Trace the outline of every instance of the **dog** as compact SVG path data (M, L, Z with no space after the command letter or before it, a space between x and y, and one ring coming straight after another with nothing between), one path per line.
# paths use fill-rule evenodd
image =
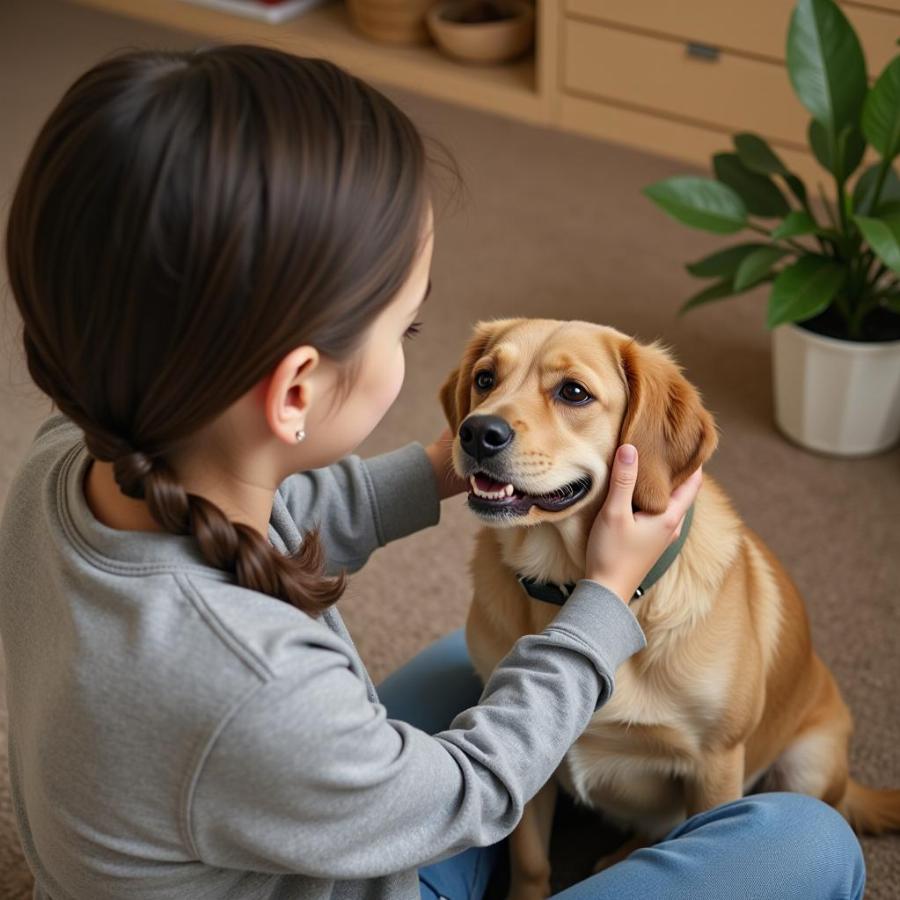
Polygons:
M595 872L660 839L685 818L758 789L808 793L836 807L859 833L900 830L900 791L869 789L848 776L848 747L853 723L834 678L812 647L808 619L796 585L763 540L742 521L722 487L707 473L678 537L629 603L646 636L646 647L618 667L614 695L596 713L548 782L528 804L510 839L510 898L550 896L549 840L558 788L634 834L617 852L598 861ZM474 593L465 626L466 643L475 669L483 683L521 635L543 631L584 569L587 534L606 496L615 449L624 442L638 447L638 472L632 506L653 515L666 509L671 492L714 454L719 438L717 425L670 349L659 341L645 344L611 327L583 321L510 318L478 322L461 361L439 389L441 402L453 436L452 466L469 483L468 506L482 522L471 563Z

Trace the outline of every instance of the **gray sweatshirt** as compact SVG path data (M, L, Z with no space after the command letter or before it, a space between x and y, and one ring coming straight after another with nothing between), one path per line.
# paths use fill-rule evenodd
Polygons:
M82 490L89 459L81 430L58 411L43 422L13 478L0 525L0 628L6 660L11 790L23 849L36 879L34 897L67 900L363 898L370 900L419 900L417 868L505 838L598 708L611 696L616 667L645 644L643 633L625 603L597 582L582 580L545 631L521 637L492 674L477 705L459 713L447 729L432 736L387 714L336 608L316 619L277 599L237 585L228 573L208 566L191 536L111 529L93 517ZM277 488L268 537L281 553L295 549L304 531L318 521L331 568L358 569L380 545L439 522L440 504L434 473L421 444L415 442L368 460L352 455L327 468L292 475Z

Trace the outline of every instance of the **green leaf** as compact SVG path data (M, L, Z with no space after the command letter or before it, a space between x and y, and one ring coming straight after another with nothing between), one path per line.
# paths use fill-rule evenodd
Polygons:
M733 136L733 141L739 157L744 166L753 172L764 175L776 174L785 175L791 174L782 161L763 138L753 133L745 132Z
M845 218L849 220L853 215L852 198L848 193L844 192L842 195L844 212Z
M900 152L900 55L886 67L866 97L862 113L862 130L870 144L888 161L892 161Z
M730 187L740 196L750 213L764 217L784 216L790 211L790 207L780 190L768 176L759 174L748 169L741 161L737 154L729 153L720 153L713 156L713 166L717 179Z
M732 137L738 156L743 165L752 172L762 175L780 175L788 187L803 207L807 206L808 201L806 188L802 180L793 173L789 171L781 159L763 138L753 133L743 132Z
M741 198L728 186L706 178L691 176L675 176L645 187L642 192L675 219L689 226L721 234L733 233L744 228L747 221L747 210Z
M838 140L838 152L840 163L840 171L841 179L845 181L858 167L865 153L866 143L861 131L855 126L846 126L841 130Z
M808 140L818 162L838 179L845 180L858 166L864 155L866 144L862 134L855 126L845 126L841 131L837 140L838 152L836 161L833 156L828 130L813 118L808 126Z
M798 0L790 22L787 41L787 63L790 80L800 101L832 135L838 135L844 126L857 124L868 84L864 56L856 33L834 0Z
M900 217L885 218L881 219L855 216L855 220L866 240L879 258L894 271L900 273Z
M678 311L680 315L697 306L745 292L746 288L740 291L735 289L731 278L726 278L711 285L689 298ZM774 280L774 275L769 274L762 278L761 282Z
M856 182L852 195L852 207L857 214L868 215L876 212L883 213L886 204L900 202L900 179L893 167L889 169L882 188L877 210L871 209L871 203L878 178L878 173L881 163L875 163L864 171Z
M756 242L736 245L716 252L698 261L686 265L686 270L696 277L726 277L731 278L744 258L755 250L770 245Z
M807 130L808 141L815 157L822 167L831 172L832 170L832 156L829 144L828 130L815 119L811 119Z
M695 294L682 305L679 310L679 315L682 314L695 307L706 303L725 298L733 295L734 291L731 278L727 278L709 286Z
M818 230L815 222L808 213L800 211L792 211L771 233L772 239L778 239L814 233Z
M801 207L807 205L806 186L784 163L779 155L774 151L766 140L758 135L748 131L743 131L733 137L735 148L741 161L745 167L759 175L780 175L792 193L800 202Z
M886 304L887 308L896 313L900 313L900 297L891 297L886 300Z
M806 207L808 202L807 197L807 192L804 184L800 178L793 174L789 174L783 177L786 183L792 192L802 205Z
M768 306L767 325L770 329L786 322L799 322L812 317L827 308L844 283L847 273L845 268L821 256L808 255L803 256L791 265L784 268L775 279Z
M747 256L740 265L734 277L733 285L736 292L748 289L761 281L771 270L774 264L792 251L781 247L767 246L755 251Z

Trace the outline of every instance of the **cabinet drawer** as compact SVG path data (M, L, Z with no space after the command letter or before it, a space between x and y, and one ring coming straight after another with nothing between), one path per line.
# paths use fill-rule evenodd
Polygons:
M851 6L856 6L861 4L865 6L874 7L889 12L900 14L900 0L850 0L850 3L845 0L838 0L842 5Z
M691 0L641 0L566 0L567 13L632 27L689 41L703 42L723 48L737 49L780 59L784 58L787 29L794 4L792 0Z
M569 94L561 94L558 123L563 129L631 147L696 165L703 175L711 178L710 156L730 148L730 138L722 131L684 122L677 119ZM823 180L828 191L828 182L824 171L809 153L779 145L777 149L778 155L791 170L804 180L810 189Z
M722 48L784 60L789 21L795 4L794 0L685 0L566 0L566 13L602 22L634 28L664 36L705 43ZM900 34L900 0L878 0L868 4L842 3L843 10L855 28L865 52L870 76L874 79L900 50L895 43Z
M785 66L721 51L716 61L689 56L684 42L662 39L568 18L564 26L563 89L569 92L622 103L731 131L747 130L805 147L809 115L794 96Z

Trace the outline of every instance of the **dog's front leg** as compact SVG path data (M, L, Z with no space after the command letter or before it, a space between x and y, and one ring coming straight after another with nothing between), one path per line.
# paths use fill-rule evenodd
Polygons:
M615 850L610 853L600 857L592 868L592 873L596 874L624 860L634 851L652 845L653 841L645 835L641 833L636 833L627 839Z
M723 803L739 799L743 794L743 789L745 762L745 745L742 743L730 748L708 753L703 758L698 765L694 775L685 779L685 793L686 811L688 817L710 809Z
M551 869L549 855L550 839L558 793L556 778L554 774L525 807L520 821L509 837L510 886L507 900L543 900L551 895L550 879Z

